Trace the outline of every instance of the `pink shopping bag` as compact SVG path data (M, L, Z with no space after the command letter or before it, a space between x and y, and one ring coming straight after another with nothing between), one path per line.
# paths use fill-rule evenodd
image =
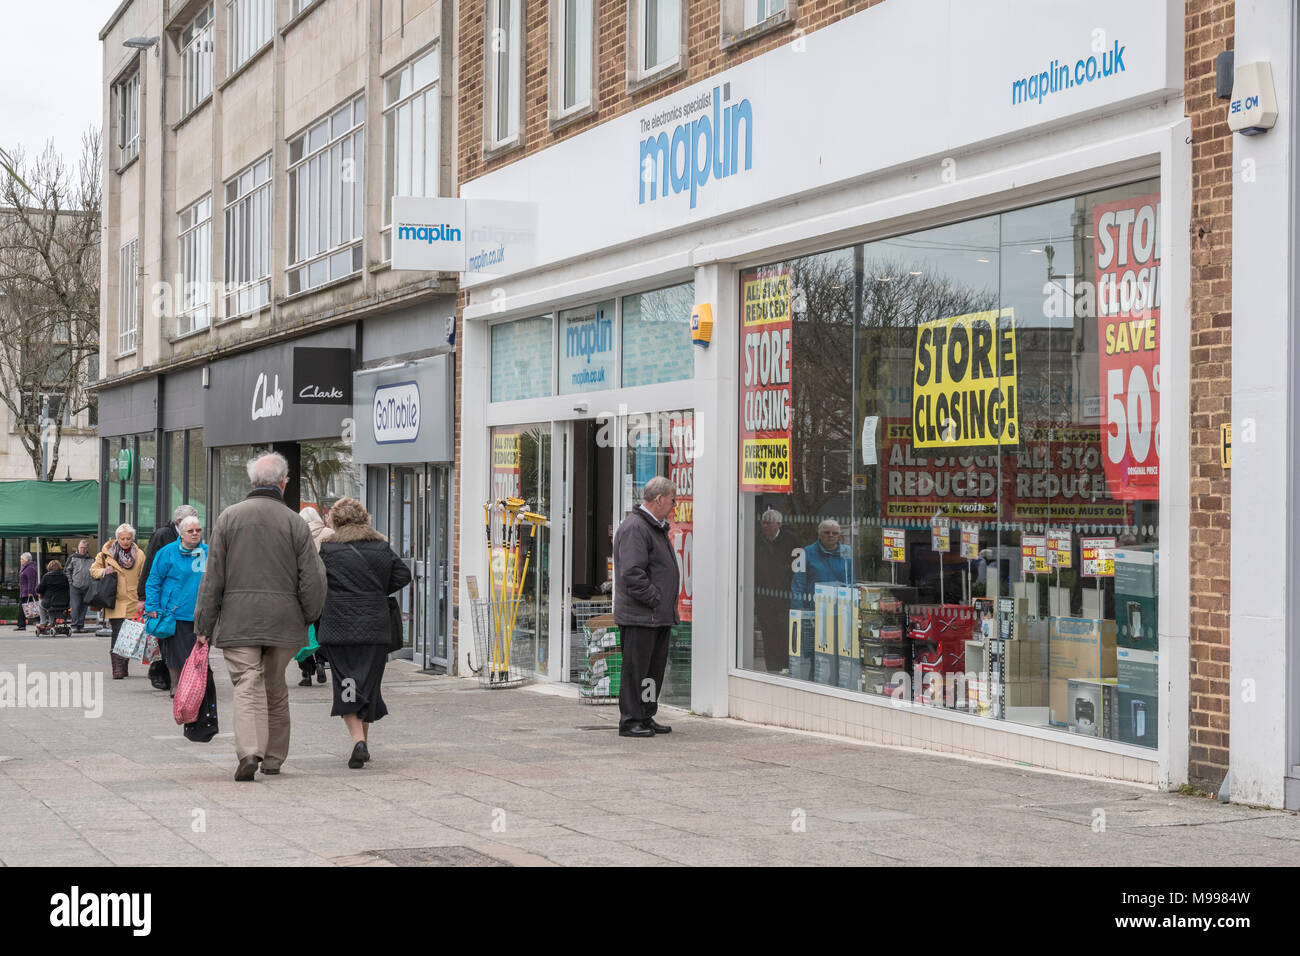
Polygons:
M209 648L208 644L196 644L185 663L176 686L173 702L173 713L175 721L178 725L192 723L197 719L207 688Z

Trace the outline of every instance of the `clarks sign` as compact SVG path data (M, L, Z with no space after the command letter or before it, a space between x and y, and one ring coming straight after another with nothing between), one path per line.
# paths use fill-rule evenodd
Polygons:
M295 347L293 351L293 403L298 404L351 404L352 360L352 350L345 348L329 348Z

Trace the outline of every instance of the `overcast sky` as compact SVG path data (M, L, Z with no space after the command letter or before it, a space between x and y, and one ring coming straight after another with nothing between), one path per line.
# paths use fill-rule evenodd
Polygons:
M30 156L41 151L51 138L71 165L80 154L82 133L91 125L102 126L102 52L98 34L121 0L1 0L3 29L0 33L0 146L10 150L20 145Z

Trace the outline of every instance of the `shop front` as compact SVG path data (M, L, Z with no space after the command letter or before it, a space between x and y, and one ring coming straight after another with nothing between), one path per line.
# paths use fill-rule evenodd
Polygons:
M481 509L484 502L520 497L529 511L547 516L549 522L537 530L514 637L512 655L523 669L545 679L579 683L591 696L614 697L618 690L589 669L591 623L612 612L612 536L618 524L640 501L645 482L657 475L671 476L680 491L672 536L683 580L677 606L682 623L673 630L664 701L690 704L692 592L691 476L694 444L694 359L688 322L696 294L689 280L492 325L486 332L490 341L489 398L479 468L464 467L463 495Z
M140 538L146 542L156 525L160 377L150 377L99 390L100 478L99 539L110 538L119 524L127 523L135 527Z
M227 507L244 499L249 490L246 466L251 458L268 451L280 452L289 462L289 483L285 492L286 503L296 510L314 506L323 518L340 497L361 495L360 476L352 454L351 437L355 326L351 324L243 353L209 364L202 386L204 413L202 444L209 452L209 506L214 517Z
M922 4L874 6L702 82L464 185L466 197L526 201L535 182L555 184L538 206L538 263L497 296L500 280L467 281L462 386L462 523L488 498L511 492L557 516L533 588L536 670L556 680L574 675L583 603L602 600L608 534L650 474L668 474L677 485L691 664L682 702L703 713L1171 786L1186 780L1188 733L1187 447L1189 146L1182 104L1181 4L1102 3L989 14L950 4L938 20ZM861 92L860 124L805 105L847 85ZM692 346L687 323L694 307L712 315L712 339ZM461 536L464 573L487 560L480 536ZM985 51L958 72L952 50ZM1059 83L1056 63L1068 63L1081 82ZM921 111L874 91L904 90ZM608 172L640 158L638 179Z
M377 527L412 570L412 585L399 592L411 658L418 666L450 673L452 664L451 524L454 398L451 354L443 354L356 371L353 379L355 434L353 457L356 467L365 469L366 503Z

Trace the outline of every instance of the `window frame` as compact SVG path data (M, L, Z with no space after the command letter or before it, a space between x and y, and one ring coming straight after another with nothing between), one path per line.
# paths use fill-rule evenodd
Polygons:
M566 0L549 0L549 62L556 67L548 71L549 124L552 130L594 114L597 110L597 69L599 62L599 9L598 0L590 0L590 24L589 67L587 79L587 97L582 101L566 106L564 100L564 87L567 64L566 45L567 33L565 15Z
M796 23L798 0L784 0L783 9L775 11L751 24L746 23L751 4L762 3L770 5L781 0L720 0L720 37L719 48L725 51L744 44L754 39Z
M401 128L398 113L404 107L411 105L413 118L416 101L427 103L427 97L433 97L434 144L435 158L433 192L429 191L428 178L425 174L422 197L437 197L442 195L442 91L441 74L442 66L441 45L436 39L433 44L410 58L383 77L381 82L382 160L381 262L391 262L391 203L397 189L395 163L389 151L397 147L392 141L400 138ZM436 69L433 79L416 88L415 83L415 66L428 58L433 58ZM399 94L389 102L389 83L395 79L399 82ZM425 105L425 135L424 146L428 145L428 109ZM428 174L428 157L426 148L423 152L422 170ZM409 89L401 93L401 85L409 72ZM413 152L414 138L407 146Z
M181 116L182 121L211 100L214 84L215 54L214 27L214 3L210 0L182 29L179 38L180 48ZM189 40L184 39L190 33Z
M223 261L224 293L221 314L223 320L256 312L270 304L272 217L274 198L271 153L267 154L242 169L223 184ZM239 298L248 293L255 293L255 303L243 309L238 304ZM249 278L236 282L234 277L242 273L239 259L246 259ZM260 215L261 227L257 236L253 236L254 223ZM241 187L246 177L251 177L253 183L246 190ZM265 271L253 276L259 258ZM264 179L258 178L264 168ZM236 195L231 199L232 186ZM256 295L259 286L264 290Z
M138 346L139 318L139 271L138 236L120 246L118 257L118 334L117 357L121 358L134 353ZM125 317L130 319L129 325L123 321Z
M138 56L112 85L114 107L114 147L116 154L115 169L120 172L139 156L141 135L140 122L141 76ZM128 119L133 119L133 135L128 137Z
M365 159L366 93L362 91L351 96L286 140L286 296L295 296L356 276L364 269L365 218ZM295 260L299 211L296 205L299 175L308 175L308 198L317 202L314 211L310 204L301 212L310 246L312 237L326 245ZM336 146L339 150L340 167L336 184L333 165L329 167L329 182L323 185L319 173L314 181L309 176L316 159L332 156ZM351 209L347 216L352 236L343 240L343 205L341 194L344 186L350 186ZM351 267L345 272L333 274L333 260L346 250L352 250ZM335 136L332 122L346 112L350 114L350 125ZM312 268L325 263L325 277L311 283ZM349 183L343 178L341 166L352 162L355 174ZM325 139L315 147L311 146L313 134L323 129ZM337 227L340 240L335 244L330 234L330 226ZM320 207L320 199L330 199L323 211ZM335 189L339 190L338 204L335 208ZM293 159L296 144L299 150L298 159ZM293 287L299 273L304 277Z
M629 93L637 92L685 72L688 64L687 30L688 24L688 12L681 0L628 0L627 29L627 60L626 69L627 89ZM677 55L649 69L642 66L646 47L644 30L647 18L647 4L653 2L673 2L677 3L678 37Z
M245 65L253 60L273 40L275 33L275 0L226 0L226 18L227 76L232 76ZM265 34L257 40L256 32L259 20ZM260 15L249 16L247 12L250 7L259 11ZM245 30L241 42L240 31Z
M213 195L209 193L177 212L177 270L180 281L176 290L176 337L181 338L209 328L213 320L213 305L211 301L212 269Z
M523 21L524 7L523 0L485 0L483 149L485 158L490 159L524 146L523 130L526 116L524 89L526 85L526 25ZM517 77L516 90L506 90L507 102L514 111L515 130L504 138L496 136L500 123L498 107L501 101L499 82L500 61L508 61L511 72ZM502 3L517 11L518 34L517 51L493 51L493 39Z

